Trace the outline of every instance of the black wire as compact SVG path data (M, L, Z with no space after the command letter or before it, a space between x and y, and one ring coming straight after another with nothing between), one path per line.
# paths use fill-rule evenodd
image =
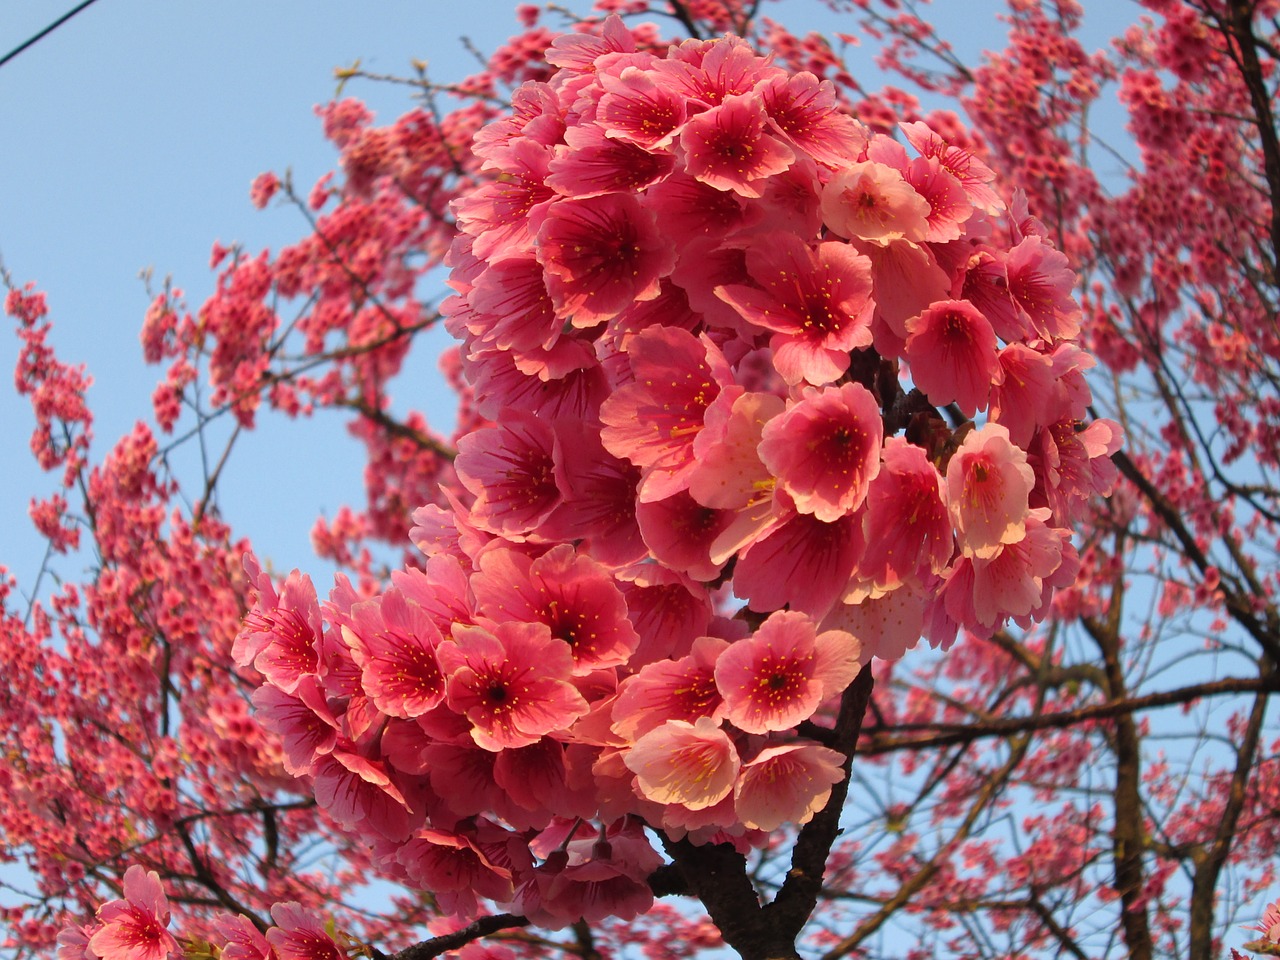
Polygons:
M84 1L36 34L0 58L0 67L1 67L77 14L95 2L97 0L82 0Z

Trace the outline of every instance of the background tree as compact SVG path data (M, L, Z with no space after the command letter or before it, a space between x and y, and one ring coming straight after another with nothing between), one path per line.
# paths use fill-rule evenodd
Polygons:
M1096 412L1122 422L1128 447L1112 456L1123 482L1111 500L1093 505L1079 543L1081 573L1045 623L874 663L874 697L847 696L843 730L864 714L838 841L813 847L826 873L799 943L806 954L1220 956L1227 924L1255 918L1274 879L1276 744L1265 720L1277 648L1275 517L1276 190L1280 169L1274 122L1275 4L1147 1L1147 15L1108 51L1089 54L1075 38L1081 11L1076 3L1011 3L1007 47L976 66L961 65L911 6L849 3L849 28L904 78L900 89L864 90L839 53L847 38L795 37L745 4L629 4L623 12L641 45L734 32L790 68L830 80L853 115L881 134L918 119L990 166L1000 195L1022 190L1045 235L1080 272L1084 346L1102 361L1090 376ZM240 565L248 548L217 511L217 485L233 450L210 450L196 483L166 468L175 445L200 442L212 417L232 417L244 431L269 410L301 417L322 406L348 409L368 455L366 503L317 528L320 552L350 573L352 600L378 594L392 569L422 561L406 544L413 510L458 489L451 439L434 434L422 413L393 414L388 384L439 313L418 280L445 256L457 227L448 203L489 180L471 141L482 125L506 114L513 87L549 75L544 55L562 22L521 7L527 31L493 55L482 73L450 86L418 73L420 105L388 127L375 127L358 101L338 100L322 114L341 157L342 176L302 194L269 174L255 184L255 203L281 196L308 219L310 235L275 256L220 250L218 292L195 313L163 291L144 320L144 350L164 370L153 418L95 459L82 372L52 356L42 296L12 285L7 305L24 343L17 382L36 410L36 454L62 488L31 511L54 551L90 550L95 572L26 607L6 587L4 630L4 851L30 869L40 896L8 914L13 952L48 951L69 916L85 921L102 900L121 895L142 914L107 910L100 922L151 930L164 914L149 879L128 864L155 871L181 916L180 935L253 951L254 935L217 919L226 910L276 928L271 943L282 956L334 949L314 914L386 954L458 925L441 917L473 892L465 885L372 886L372 852L293 778L278 736L255 721L247 699L262 678L231 655L253 597ZM725 846L673 847L680 869L656 868L648 880L655 894L698 893L721 930L674 896L631 922L576 922L565 933L532 933L511 916L485 920L435 944L510 955L557 950L589 958L630 948L665 957L691 954L727 938L741 952L782 950L757 936L781 912L754 914L756 895L772 901L810 851L785 829L744 861ZM1138 154L1123 185L1103 184L1094 170L1119 154L1090 128L1090 116L1117 92ZM1075 429L1036 437L1039 470L1067 477L1089 463ZM442 361L463 402L457 437L482 424L486 412L453 353ZM277 581L279 605L309 619L304 583ZM1005 267L1009 294L1031 303L1046 290L1019 289L1017 264Z

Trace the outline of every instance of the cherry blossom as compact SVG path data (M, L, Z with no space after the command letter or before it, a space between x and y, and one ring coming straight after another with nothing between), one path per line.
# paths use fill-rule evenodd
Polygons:
M170 919L169 905L156 872L144 870L135 864L126 871L124 879L124 899L107 902L98 909L97 918L101 925L88 939L87 948L103 960L161 960L178 951L178 943L166 929Z
M732 949L789 956L820 877L894 913L892 884L924 876L911 907L940 929L956 903L980 904L1025 939L1009 955L1046 951L1043 926L992 885L1008 845L990 840L987 794L990 724L1019 724L1009 791L1051 790L1081 772L1080 741L1120 751L1129 711L1120 677L1066 669L1056 629L1082 610L1091 629L1107 621L1103 587L1131 570L1102 541L1205 543L1235 522L1200 503L1186 465L1161 473L1162 507L1135 481L1157 461L1122 459L1119 424L1093 416L1092 350L1121 358L1146 349L1114 326L1109 300L1075 301L1078 264L1092 276L1133 266L1093 258L1081 231L1054 232L1034 217L1065 217L1043 180L1067 199L1086 189L1037 147L1042 170L1011 180L1030 134L993 140L902 90L869 95L826 43L763 22L743 39L723 35L752 19L734 4L671 4L661 25L642 20L649 4L608 2L558 37L526 6L525 29L461 86L422 77L423 105L384 127L353 99L320 108L343 173L296 197L287 178L260 177L251 199L295 202L315 223L314 237L272 255L217 248L218 291L193 315L167 290L148 311L143 350L168 368L154 402L161 435L140 425L91 467L85 376L53 359L37 295L13 290L6 304L21 326L20 389L32 397L41 462L65 472L63 485L31 509L54 554L91 540L101 566L81 598L70 583L23 618L3 608L4 668L21 686L4 709L19 731L3 826L36 848L42 888L82 891L128 854L161 866L191 911L180 949L247 960L324 960L379 951L418 923L445 949L518 959L546 948L687 958L717 935L654 897L676 890L703 898ZM343 509L316 526L317 550L340 570L325 600L302 572L279 576L238 540L220 519L216 468L196 495L173 480L169 458L191 409L201 443L223 410L247 429L269 411L297 417L330 407L350 412L367 457L368 505ZM176 950L157 874L125 873L125 896L59 940L67 959L163 957ZM1054 827L1016 826L1037 842L1010 869L1010 889L1041 891L1039 858L1079 887L1091 879L1115 811L1084 811ZM458 342L440 361L461 402L452 438L389 398L420 334L439 321ZM1123 285L1156 332L1177 309L1163 301L1177 271ZM1055 86L1059 72L1006 91L984 72L974 116ZM1216 578L1192 577L1207 616L1248 569L1214 554ZM930 36L896 16L883 22L886 67L910 69L894 38ZM373 877L396 888L393 911L348 909ZM528 922L563 934L477 943L487 933ZM1058 718L1077 740L1040 749L1041 716ZM440 266L452 293L435 307L419 281ZM871 799L854 825L840 811L850 786ZM759 888L781 905L767 914L741 863L760 864ZM1156 110L1151 80L1131 79L1126 94ZM1212 342L1221 356L1246 348L1225 328ZM1086 56L1054 70L1096 79ZM1118 482L1120 463L1130 500L1100 501ZM903 813L923 770L941 772ZM941 827L936 848L920 825L928 809ZM1164 536L1180 508L1195 530ZM628 934L658 921L682 936ZM1021 39L1044 58L1069 46ZM1100 203L1099 231L1125 219ZM670 22L696 35L670 43ZM937 651L907 657L923 636ZM827 939L836 956L862 947Z

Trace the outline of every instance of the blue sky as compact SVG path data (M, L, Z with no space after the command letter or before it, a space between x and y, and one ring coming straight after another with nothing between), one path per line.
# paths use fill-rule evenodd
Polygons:
M459 40L464 35L486 52L517 30L512 4L495 0L366 0L221 0L217 2L100 0L0 69L0 256L17 283L32 280L49 294L60 356L91 368L98 455L149 411L156 371L143 366L136 337L148 300L139 272L150 268L157 284L171 275L194 311L214 287L207 261L213 240L273 250L302 236L307 227L297 212L280 206L257 212L248 201L249 182L263 170L289 170L304 189L335 163L311 108L335 95L334 69L358 59L371 72L406 73L412 58L428 60L434 79L456 79L475 67ZM223 514L280 567L316 567L307 536L314 518L360 497L362 462L336 416L312 424L264 422L262 430L240 441L223 490ZM0 348L0 561L30 588L44 551L26 517L28 500L54 489L27 453L32 414L8 386L17 350L6 318ZM1005 30L996 22L997 0L942 0L934 16L971 63L980 49L999 46ZM11 0L0 5L0 55L75 6L74 0ZM812 0L781 0L764 11L794 27L850 29ZM429 384L434 362L424 357L407 385L404 402L426 406L435 423L448 423L447 396ZM410 106L403 89L363 83L350 87L388 121ZM1092 38L1136 14L1136 4L1091 1Z

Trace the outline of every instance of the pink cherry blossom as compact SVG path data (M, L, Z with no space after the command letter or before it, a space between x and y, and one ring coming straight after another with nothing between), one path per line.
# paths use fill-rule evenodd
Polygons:
M546 272L548 288L559 315L578 327L588 327L614 316L635 300L651 299L659 294L659 278L669 273L675 262L675 252L659 231L654 214L630 194L610 194L602 196L557 201L549 209L537 236L539 258Z
M270 910L275 926L267 930L266 937L279 960L346 960L346 953L334 940L321 918L297 902L290 901L274 904Z
M486 259L496 254L521 252L530 248L541 217L546 214L556 194L545 182L552 154L549 148L528 139L520 139L512 142L501 154L506 177L484 184L468 195L453 202L460 228L474 238L473 253L477 257Z
M715 669L716 685L724 699L728 721L750 734L790 729L811 716L823 700L841 693L860 670L860 645L853 635L837 630L817 634L813 620L800 613L781 611L772 614L751 638L733 643L718 658Z
M667 176L674 169L674 157L658 154L626 140L609 137L605 129L595 125L573 127L565 132L565 145L556 147L546 184L569 197L586 198L610 193L641 190Z
M696 464L692 456L694 439L702 428L705 411L733 377L721 353L709 343L679 329L652 327L636 335L627 349L635 380L621 388L603 404L601 441L612 455L626 459L645 470L639 490L640 501L661 499L685 488Z
M494 548L479 559L479 569L471 580L479 613L495 621L545 624L551 636L567 646L573 659L573 673L582 675L601 668L616 667L626 662L640 640L627 617L627 608L620 590L607 570L588 556L579 553L570 545L561 543L536 559L515 551Z
M1043 604L1046 583L1063 563L1064 539L1069 534L1046 525L1050 511L1042 508L1028 512L1025 536L1013 543L1004 544L993 557L973 559L974 612L979 622L990 627L1006 617L1028 617Z
M752 94L726 97L719 105L695 115L683 125L679 141L686 158L686 170L697 179L711 186L747 197L762 196L763 183L767 178L785 171L794 162L795 152L767 130L765 109L759 98Z
M868 137L866 130L859 122L837 109L834 85L807 72L802 72L789 77L777 76L758 85L756 91L761 97L771 122L793 146L797 147L819 162L831 166L841 166L850 157L857 157L865 147Z
M466 297L472 311L465 315L467 329L479 344L523 354L552 349L561 337L563 324L555 315L554 305L547 290L542 265L531 255L509 257L487 265Z
M704 429L694 441L695 464L690 478L689 493L699 503L713 508L735 510L747 507L764 493L770 493L774 479L761 459L758 449L764 426L783 412L785 405L782 399L773 394L753 392L739 395L731 405L713 404L707 411Z
M999 350L1000 373L990 392L990 419L1008 428L1011 442L1026 449L1030 444L1036 428L1057 419L1054 415L1058 390L1051 359L1043 353L1021 343L1012 343Z
M1007 263L1010 293L1039 336L1047 340L1070 339L1079 334L1080 310L1071 294L1077 278L1068 263L1066 256L1040 237L1027 236L1009 253Z
M1245 927L1248 930L1256 931L1262 934L1261 939L1271 943L1280 943L1280 901L1276 901L1267 905L1260 920L1256 923Z
M767 81L785 73L759 54L741 37L727 36L718 40L688 40L673 48L667 58L654 64L654 69L672 87L701 106L714 107L730 97L749 94L761 81Z
M349 829L363 831L395 841L404 840L421 818L422 810L413 808L381 760L370 759L348 749L339 748L317 759L314 770L314 788L317 803L335 819Z
M923 121L900 123L900 128L912 146L925 158L937 158L943 167L962 184L972 205L989 214L997 214L1004 209L1004 204L989 184L996 179L996 173L969 150L950 144Z
M101 925L88 940L88 948L102 960L162 960L179 951L177 941L166 929L170 919L169 905L157 873L133 864L125 873L123 886L124 898L105 903L97 910L97 919Z
M254 610L247 616L233 648L233 656L242 666L251 663L276 686L291 694L303 676L315 674L319 668L319 645L323 629L315 590L309 577L295 570L286 579L278 596L269 575L261 572L255 560L246 556L245 569L258 591L258 600Z
M472 723L471 736L479 746L492 751L530 745L547 733L565 728L588 711L585 699L568 681L574 665L568 644L553 638L546 624L513 622L495 623L492 632L479 626L456 626L452 638L442 643L436 652L448 676L447 698L450 708L465 715Z
M741 822L749 828L772 831L786 823L805 824L828 803L833 785L845 778L844 757L836 751L812 742L802 742L766 747L752 759L743 764L734 791L734 809Z
M859 575L880 588L891 589L904 581L912 580L923 569L939 574L950 560L954 549L953 528L944 497L942 478L923 449L899 437L889 437L884 444L881 469L871 483L868 493L865 526L866 548L859 562Z
M275 950L262 932L243 913L235 916L226 916L217 921L216 928L219 936L225 940L221 953L222 960L278 960Z
M865 243L860 247L871 262L875 308L872 328L874 348L885 358L896 358L904 355L908 321L925 310L933 303L950 296L950 280L928 247L903 240L896 240L884 245Z
M919 195L924 198L929 207L926 231L921 239L931 243L944 243L959 239L964 231L964 225L974 211L961 183L935 158L918 157L909 163L904 172L905 179Z
M520 898L521 909L539 924L554 928L580 920L594 923L612 916L630 920L653 906L653 894L647 879L663 862L646 837L635 818L626 818L619 827L612 828L597 839L572 840L566 843L563 850L553 851L535 872L535 882L524 889Z
M520 537L532 531L560 504L564 492L563 483L557 476L558 447L554 432L548 423L524 411L509 408L503 415L499 425L477 430L460 439L455 464L459 478L476 499L470 514L472 520L483 529L509 537Z
M741 763L736 748L718 723L707 717L701 717L694 723L678 720L669 720L639 738L625 755L626 766L636 775L637 788L643 796L658 803L678 804L695 811L711 807L731 795Z
M672 718L694 723L702 716L718 721L724 714L723 699L715 683L715 667L718 657L730 646L727 641L711 637L701 637L694 641L690 654L678 659L657 661L646 665L637 673L622 681L612 707L613 730L624 738L635 740Z
M478 897L502 901L510 899L514 892L511 870L490 861L474 838L463 832L450 832L424 827L398 849L396 857L412 881L433 893L439 900L441 909L448 913L473 914L476 910Z
M380 600L361 603L353 607L354 628L344 627L343 634L348 640L356 663L360 666L362 687L380 709L389 716L408 718L422 715L444 699L444 679L435 655L435 649L442 639L439 629L424 609L408 601L400 590L393 588L385 593Z
M649 150L656 150L670 146L687 116L686 99L652 72L630 65L617 74L605 73L599 77L604 92L597 107L596 120L607 136L632 142Z
M986 408L992 384L1000 371L995 335L989 322L973 305L961 300L943 300L935 303L907 323L906 357L911 365L912 378L933 405L942 406L954 402L966 417L973 417L978 410Z
M901 583L887 593L869 594L862 592L833 607L818 625L820 630L843 630L858 639L862 647L861 658L867 663L872 656L884 660L897 660L917 644L925 628L925 611L928 605L926 588L910 583Z
M706 587L686 576L652 563L639 563L618 571L619 584L627 603L628 614L640 637L640 643L631 659L631 666L636 667L664 658L685 656L697 638L706 634L712 615L712 601Z
M263 726L280 736L284 750L284 765L286 770L296 776L312 773L318 758L332 751L337 743L340 724L328 705L322 689L315 678L304 678L295 689L295 695L291 695L268 683L254 692L252 700Z
M863 550L862 516L849 513L830 523L809 514L796 513L750 544L739 557L734 574L734 595L747 600L750 609L761 612L771 612L788 606L819 619L843 596Z
M879 407L871 393L860 384L849 383L836 387L805 387L799 400L763 426L758 455L792 498L798 512L812 514L819 520L830 522L857 509L864 501L869 485L879 471L883 428Z
M1025 535L1025 522L1029 507L1029 496L1036 480L1024 452L1009 441L1008 431L999 424L989 423L967 435L947 466L946 487L949 510L956 527L957 538L961 551L967 556L986 559L995 555L1002 544L1015 543Z
M825 242L813 247L786 233L768 244L755 245L747 251L748 272L756 286L733 284L716 287L718 297L735 307L748 322L776 332L771 339L777 370L789 385L805 381L818 386L833 381L849 367L848 351L871 344L870 322L872 309L870 261L843 243Z
M638 503L636 514L642 535L652 557L664 566L704 582L714 580L718 575L725 560L712 558L713 548L719 537L735 519L733 513L708 507L698 502L685 490L664 499Z
M885 244L895 240L922 241L928 231L929 204L906 180L900 171L883 163L865 161L840 168L822 190L821 201L823 220L827 227L842 237Z
M637 561L648 555L636 518L636 490L642 474L637 467L608 453L600 442L600 431L589 425L570 421L560 421L555 428L561 439L562 475L565 492L563 501L542 524L542 530L550 540L581 541L582 550L604 565L618 568Z

